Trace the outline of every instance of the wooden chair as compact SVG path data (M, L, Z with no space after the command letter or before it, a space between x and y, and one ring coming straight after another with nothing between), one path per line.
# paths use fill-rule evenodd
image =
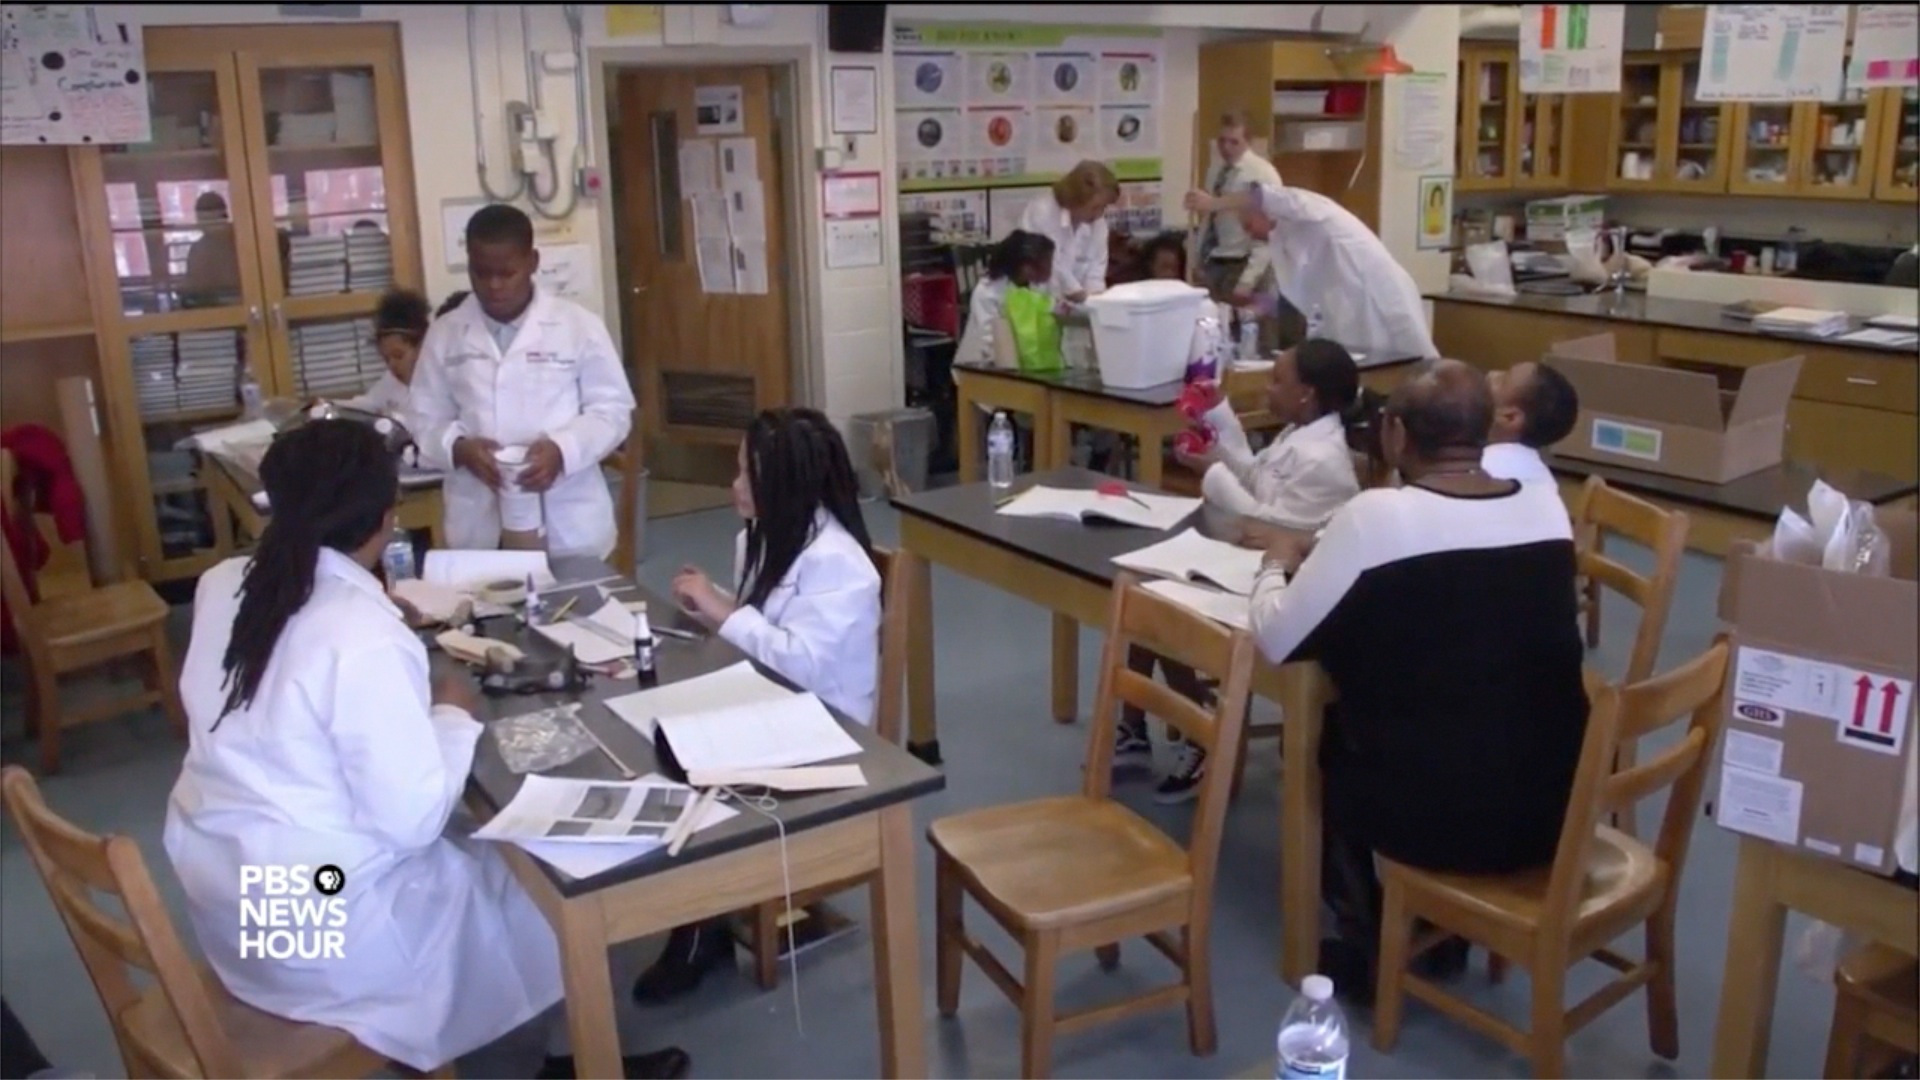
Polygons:
M194 962L181 943L135 842L126 836L95 836L76 827L48 809L32 776L16 765L0 770L0 794L23 835L30 856L96 987L129 1077L362 1077L387 1070L389 1063L342 1030L272 1017L231 997L208 966ZM97 905L94 894L109 894L120 904L124 919ZM136 969L154 981L143 990L136 988L131 976ZM450 1067L432 1075L453 1076Z
M1702 655L1672 672L1617 690L1591 679L1592 709L1556 855L1550 867L1499 876L1433 873L1380 859L1384 906L1373 1042L1386 1053L1397 1040L1406 994L1530 1057L1536 1077L1562 1076L1564 1039L1644 985L1648 990L1648 1021L1653 1052L1671 1061L1679 1052L1674 980L1675 912L1680 880L1721 715L1721 690L1728 654L1724 636ZM1450 935L1463 937L1531 970L1531 1028L1526 1033L1408 973L1409 961ZM1602 823L1611 810L1632 805L1671 787L1658 839L1651 848ZM1616 772L1613 766L1618 745L1667 727L1683 715L1690 718L1685 734L1648 763ZM1624 975L1569 1010L1563 1009L1565 973L1573 964L1591 957ZM1607 945L1638 924L1646 928L1646 960L1636 963L1610 950ZM1421 919L1433 927L1416 941L1413 929Z
M29 728L38 738L42 770L51 774L59 769L60 732L64 725L89 721L159 704L183 737L186 731L185 715L178 694L177 675L166 633L167 605L146 581L135 579L34 600L7 545L0 543L0 591L19 637L30 677L27 710ZM68 711L59 704L60 677L130 658L144 659L145 692ZM9 462L0 462L0 514L31 524L31 514L12 503Z
M874 552L882 580L882 617L874 727L879 737L896 744L902 741L908 620L907 587L904 556L878 547ZM749 935L757 980L762 989L773 989L778 986L782 918L790 907L784 898L762 902L753 909ZM794 893L789 905L794 913L869 881L871 874Z
M1251 639L1150 593L1125 574L1116 583L1081 794L985 808L937 820L927 831L936 856L937 963L939 1012L951 1018L958 1010L963 952L1022 1010L1022 1076L1041 1077L1050 1072L1052 1037L1181 1002L1186 1006L1191 1049L1203 1057L1216 1049L1208 946L1215 871L1231 780L1240 748L1253 662ZM1212 755L1194 813L1191 842L1186 849L1109 797L1115 713L1123 702L1137 705L1167 721ZM1053 1001L1057 963L1065 954L1092 949L1107 970L1118 964L1121 940L1142 936L1181 969L1181 980L1124 1001L1064 1016L1056 1014ZM1212 713L1127 666L1128 651L1139 644L1222 680ZM969 894L1024 948L1025 985L964 929L962 907Z
M1899 1057L1920 1054L1920 962L1909 954L1872 942L1843 959L1835 974L1836 997L1824 1073L1829 1078L1883 1076Z

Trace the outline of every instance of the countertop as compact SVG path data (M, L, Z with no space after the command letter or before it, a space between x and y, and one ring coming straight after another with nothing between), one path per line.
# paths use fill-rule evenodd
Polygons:
M1833 348L1851 349L1913 359L1920 354L1914 347L1901 348L1801 335L1762 333L1749 322L1724 317L1720 303L1656 298L1631 292L1619 296L1612 292L1575 296L1523 294L1507 297L1452 290L1428 294L1428 299L1619 322L1801 342ZM1864 319L1852 319L1848 333L1865 325Z

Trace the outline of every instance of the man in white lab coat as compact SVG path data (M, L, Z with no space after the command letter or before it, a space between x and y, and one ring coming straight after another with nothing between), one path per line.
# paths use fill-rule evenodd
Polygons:
M1194 212L1236 211L1250 235L1269 244L1272 268L1279 292L1315 326L1318 335L1338 342L1368 365L1401 360L1437 358L1418 286L1371 229L1332 198L1297 187L1263 185L1245 192L1218 197L1202 191L1189 192L1185 205Z
M609 555L618 539L613 505L600 462L627 438L635 401L624 366L602 320L579 305L538 288L532 279L539 262L530 218L517 208L497 203L481 209L468 221L466 237L472 295L428 330L412 385L409 428L420 448L422 464L451 470L444 488L446 538L453 549L492 548L501 543L501 496L512 497L512 488L541 497L547 550L555 554ZM505 448L524 448L526 463L516 481L505 481L495 453Z

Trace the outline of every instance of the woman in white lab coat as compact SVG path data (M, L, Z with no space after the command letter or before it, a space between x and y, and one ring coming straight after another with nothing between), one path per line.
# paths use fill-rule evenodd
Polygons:
M1397 262L1372 229L1331 198L1299 187L1263 186L1221 197L1194 190L1187 195L1186 206L1193 211L1237 210L1250 235L1271 245L1273 274L1281 294L1309 320L1310 335L1332 339L1373 363L1437 358L1439 353L1433 344L1421 294L1410 274Z
M349 421L318 421L281 437L263 459L261 472L274 512L253 556L216 565L199 582L181 689L191 726L189 751L168 805L164 844L186 894L189 917L211 968L235 997L272 1015L345 1029L371 1049L416 1070L435 1069L539 1016L561 999L563 990L556 936L493 848L442 836L467 780L482 729L470 677L460 673L430 687L427 655L372 572L394 523L396 463L373 428ZM320 867L337 868L345 913L333 955L265 957L243 945L242 899L265 899L266 886L243 886L243 869L289 869L315 884L304 893L318 900ZM688 1062L680 1051L664 1051L630 1063L643 1075L681 1075ZM551 1058L541 1075L570 1074L571 1061Z
M405 419L410 387L422 343L430 324L428 301L424 296L411 290L393 289L383 294L375 315L374 343L386 366L386 371L362 393L339 403L345 407L365 412Z
M422 465L450 470L444 488L446 539L451 548L492 548L500 545L502 475L494 454L503 448L524 447L527 465L517 481L521 491L541 494L547 550L557 555L584 554L605 558L618 538L613 505L600 462L627 438L635 401L624 366L603 322L594 314L533 284L539 259L526 213L498 203L475 213L466 230L472 296L433 325L426 336L412 386L408 427L420 448Z
M1028 203L1021 215L1019 229L1046 236L1055 243L1055 256L1050 291L1057 300L1076 304L1106 289L1109 233L1104 214L1121 196L1117 180L1107 165L1094 161L1082 161L1052 185L1050 191Z
M735 546L736 595L724 592L698 567L687 566L673 579L673 598L742 651L857 722L871 725L877 687L882 585L858 503L858 484L843 439L823 413L805 407L763 411L752 424L740 450L740 470L733 484L734 505L747 523ZM633 992L641 1004L660 1004L693 990L709 969L731 962L733 946L726 919L676 928L660 961L640 977Z

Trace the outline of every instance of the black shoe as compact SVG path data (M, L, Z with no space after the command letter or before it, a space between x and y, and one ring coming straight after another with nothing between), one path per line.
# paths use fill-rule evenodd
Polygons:
M1345 940L1336 938L1323 940L1319 946L1317 970L1333 981L1336 997L1357 1008L1371 1008L1375 997L1375 960L1368 951Z
M1413 970L1422 977L1435 982L1449 982L1462 976L1467 969L1471 945L1467 940L1456 936L1439 943L1420 955L1413 963Z
M659 1005L695 991L709 970L733 963L735 945L725 920L712 920L704 923L675 928L660 958L637 978L632 991L634 1000L641 1005Z
M622 1057L623 1075L630 1080L679 1080L687 1075L690 1067L690 1056L679 1047L668 1047L654 1052ZM564 1080L577 1076L573 1056L548 1056L535 1076L537 1080Z
M1158 784L1153 795L1154 802L1164 805L1178 805L1195 799L1206 774L1207 753L1195 743L1184 740L1175 745L1176 761L1174 769Z

